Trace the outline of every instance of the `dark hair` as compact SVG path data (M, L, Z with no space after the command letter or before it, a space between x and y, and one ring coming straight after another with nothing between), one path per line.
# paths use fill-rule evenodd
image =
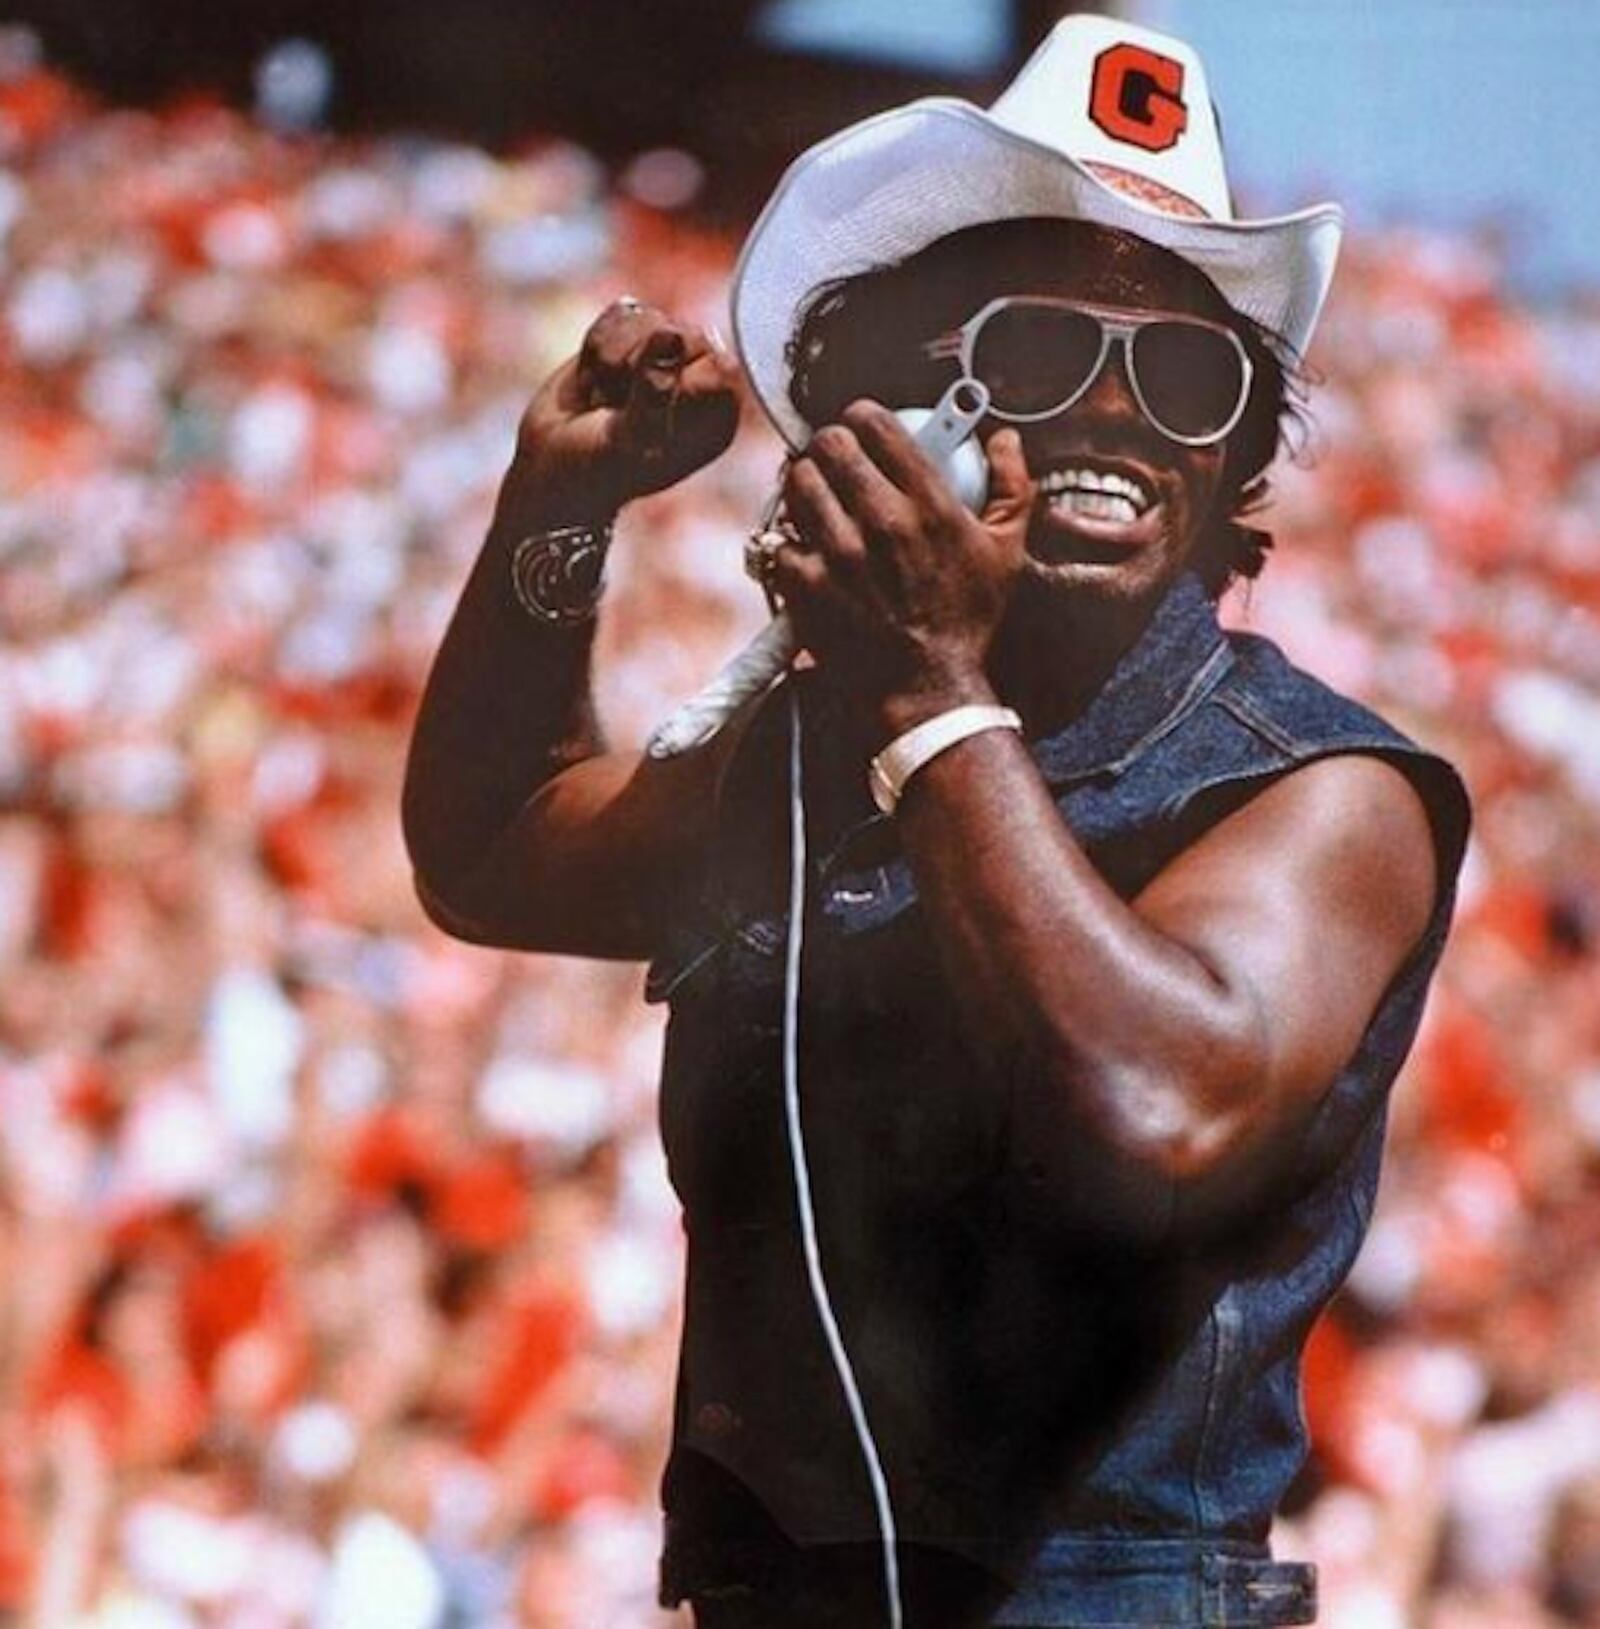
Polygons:
M975 242L1037 270L1042 254L1062 256L1090 235L1128 257L1167 253L1141 239L1087 222L1030 218L982 225L953 233L903 260L819 285L802 309L785 353L791 369L790 400L803 419L814 426L831 420L871 382L871 391L911 402L925 395L935 365L903 345L907 309L927 308L930 334L955 325L995 292L989 263L973 253ZM1211 594L1218 595L1237 577L1257 577L1273 542L1270 534L1246 523L1269 498L1269 469L1282 443L1298 448L1307 422L1304 403L1310 376L1286 339L1234 309L1196 266L1171 255L1211 292L1216 315L1237 332L1255 370L1251 399L1239 424L1229 437L1217 517L1201 540L1194 564Z

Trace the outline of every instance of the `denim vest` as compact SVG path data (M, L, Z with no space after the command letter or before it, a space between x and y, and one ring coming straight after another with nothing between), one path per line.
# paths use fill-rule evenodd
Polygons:
M1379 1171L1387 1090L1409 1049L1445 935L1469 818L1464 791L1449 766L1294 667L1265 639L1222 632L1200 583L1183 577L1083 715L1031 749L1072 834L1121 897L1132 898L1168 861L1277 777L1331 753L1376 754L1409 776L1432 820L1440 882L1433 919L1300 1139L1292 1177L1247 1226L1145 1255L1065 1224L1031 1186L1029 1151L1011 1142L1006 1095L1028 1084L994 1080L967 1048L893 828L865 804L859 765L831 763L825 717L807 723L807 821L814 831L802 990L800 1090L824 1271L889 1481L902 1542L965 1558L1003 1583L970 1621L1012 1625L1278 1625L1314 1620L1313 1569L1269 1558L1268 1524L1308 1450L1297 1369L1308 1329L1350 1269L1369 1219ZM660 1109L670 1174L684 1206L689 1257L668 1508L663 1600L763 1573L762 1523L795 1546L862 1545L877 1534L866 1477L808 1292L782 1120L785 712L779 705L753 724L724 786L722 834L693 912L652 968L647 995L671 1003ZM697 1465L745 1492L761 1522L728 1521L696 1489Z

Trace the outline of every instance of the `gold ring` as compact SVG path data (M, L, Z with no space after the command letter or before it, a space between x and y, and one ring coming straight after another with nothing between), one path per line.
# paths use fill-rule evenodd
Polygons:
M781 523L751 535L745 545L745 567L747 574L764 587L770 587L776 566L778 551L787 544L797 542L797 535L788 523Z

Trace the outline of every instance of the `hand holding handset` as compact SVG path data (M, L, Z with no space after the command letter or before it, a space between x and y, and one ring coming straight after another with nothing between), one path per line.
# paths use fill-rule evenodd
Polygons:
M646 751L653 758L668 758L708 742L747 701L768 689L791 664L798 648L790 616L781 610L761 633L723 667L707 686L676 709L650 736ZM956 380L934 408L905 408L896 414L963 503L976 514L984 508L988 486L988 465L974 432L988 407L988 390L978 379Z

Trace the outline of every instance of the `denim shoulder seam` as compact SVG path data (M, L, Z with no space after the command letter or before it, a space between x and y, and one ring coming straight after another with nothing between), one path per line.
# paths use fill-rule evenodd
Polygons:
M1230 646L1224 642L1219 644L1192 677L1187 687L1172 708L1126 751L1113 761L1101 767L1100 774L1120 774L1151 748L1183 724L1216 693L1234 665L1234 655Z
M1286 730L1239 685L1229 685L1218 690L1213 699L1251 732L1264 740L1281 753L1293 757L1303 751L1306 744L1302 739Z

